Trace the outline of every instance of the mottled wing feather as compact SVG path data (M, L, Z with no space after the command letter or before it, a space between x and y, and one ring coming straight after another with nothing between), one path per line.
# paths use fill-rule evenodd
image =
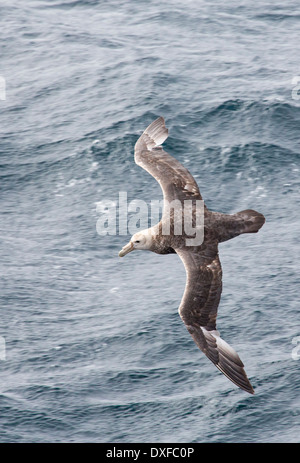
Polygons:
M209 330L216 330L216 322L217 312L222 290L222 271L220 262L218 257L217 250L215 256L206 258L206 259L196 252L194 252L186 247L185 249L175 250L182 260L185 266L187 274L187 278L186 289L180 307L180 314L182 318L190 323L199 324Z
M164 199L170 202L177 198L181 201L188 199L202 199L200 193L198 186L195 180L188 170L177 160L162 149L159 145L165 141L168 136L168 130L165 126L164 117L160 117L151 124L145 130L135 145L135 162L153 176L159 183L163 191Z
M252 394L254 393L253 389L246 375L243 364L235 350L230 346L220 337L220 333L216 329L216 322L217 312L222 290L222 270L217 251L214 257L206 258L186 248L187 249L176 249L177 253L182 260L186 269L187 279L185 291L179 309L179 313L189 332L197 345L224 375L239 387Z

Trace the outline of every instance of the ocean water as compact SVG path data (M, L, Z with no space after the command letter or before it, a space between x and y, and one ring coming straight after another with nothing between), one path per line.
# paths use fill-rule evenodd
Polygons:
M274 1L169 1L30 0L26 2L2 0L0 8L1 59L0 64L0 238L1 312L0 335L0 442L299 442L300 431L299 220L300 95L296 92L300 77L299 5L296 0ZM100 236L96 230L98 204L107 199L117 202L119 191L127 192L128 199L162 199L161 189L154 179L134 163L133 146L144 128L158 116L163 116L171 133L164 147L193 173L209 209L229 213L249 208L263 212L267 221L258 234L241 236L219 246L224 284L217 324L223 338L238 351L256 393L252 397L229 382L198 349L180 319L177 311L185 285L185 271L178 257L135 252L120 260L118 253L130 236Z

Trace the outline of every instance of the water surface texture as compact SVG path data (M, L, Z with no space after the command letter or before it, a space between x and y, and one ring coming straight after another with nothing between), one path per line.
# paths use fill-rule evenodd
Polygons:
M299 221L299 162L300 106L296 86L299 73L299 5L296 0L251 2L241 1L148 1L44 0L23 2L2 0L0 8L1 63L0 75L7 85L0 98L0 271L1 277L0 442L298 442L300 433ZM254 397L242 391L223 376L195 345L177 312L185 286L185 272L179 257L137 252L120 259L117 254L130 236L99 236L96 230L97 204L107 199L117 202L119 191L127 191L128 201L162 199L161 189L152 177L133 162L133 146L144 128L158 116L163 116L171 133L164 147L195 175L208 208L228 214L251 207L266 215L266 223L258 234L244 235L220 245L224 287L219 309L218 326L223 338L238 351L255 391Z

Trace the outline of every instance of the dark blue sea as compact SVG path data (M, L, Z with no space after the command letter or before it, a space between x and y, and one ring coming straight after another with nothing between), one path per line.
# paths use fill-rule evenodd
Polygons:
M196 443L300 442L300 377L299 274L300 194L300 78L299 1L233 1L83 0L2 0L0 7L0 277L0 442L138 442ZM99 212L97 206L107 199L117 204L119 192L127 192L128 201L162 199L161 189L153 178L134 163L133 152L135 143L146 126L162 115L171 133L164 148L186 166L196 178L207 207L227 214L251 208L265 214L266 222L258 234L242 235L219 246L223 272L223 289L217 324L223 338L238 351L255 391L254 397L239 389L215 368L194 343L177 313L185 285L185 270L178 256L136 252L120 259L117 252L130 240L130 235L98 235L96 228Z

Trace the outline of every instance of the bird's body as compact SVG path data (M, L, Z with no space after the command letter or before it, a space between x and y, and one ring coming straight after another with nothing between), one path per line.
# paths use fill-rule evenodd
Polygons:
M250 393L255 393L247 377L238 354L221 337L216 328L217 312L222 290L222 271L218 253L218 244L244 233L256 233L266 221L263 215L253 210L247 210L230 215L208 210L204 204L197 184L188 170L159 146L164 142L168 135L168 131L165 126L164 120L161 116L147 128L137 142L135 148L135 162L145 169L160 183L164 197L164 209L161 221L150 229L142 231L134 235L128 245L123 248L119 255L122 256L135 249L149 250L158 254L177 253L185 266L187 277L185 291L179 309L179 314L197 345L217 367L223 373L238 386ZM198 233L201 239L194 240ZM202 222L200 217L199 210L202 214ZM181 231L178 233L178 223ZM203 208L198 208L199 203Z

